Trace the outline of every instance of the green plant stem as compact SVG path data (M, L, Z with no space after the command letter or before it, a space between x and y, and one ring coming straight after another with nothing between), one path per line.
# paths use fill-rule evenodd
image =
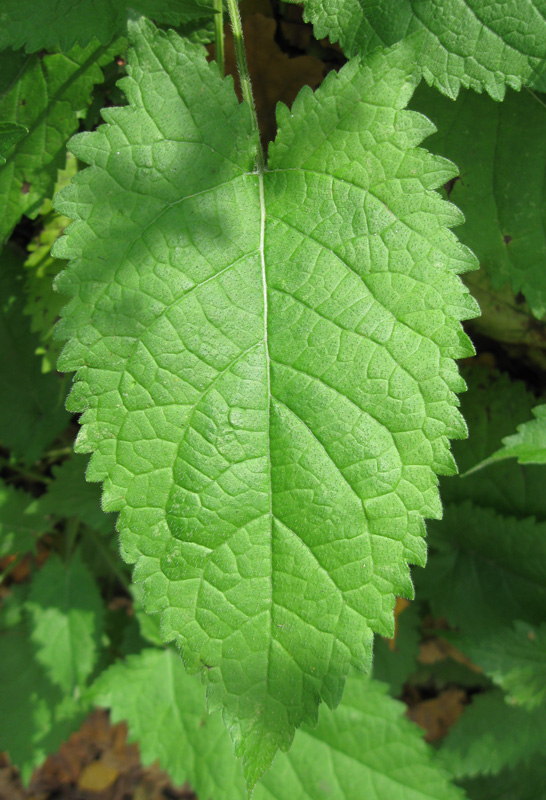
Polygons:
M32 481L47 484L51 483L51 478L20 466L11 462L9 458L4 457L0 457L0 467L5 467L12 470L22 477Z
M126 591L130 594L130 583L118 566L115 560L106 546L99 536L90 528L86 527L85 532L93 542L96 548Z
M223 78L225 73L224 54L224 36L223 13L223 0L214 0L213 5L216 12L214 16L215 38L215 43L216 61L221 75Z
M233 34L236 58L243 98L247 103L250 109L252 126L253 130L257 135L258 144L256 158L256 168L259 173L265 172L265 163L264 154L261 146L257 114L245 52L241 19L237 0L228 0L228 7Z

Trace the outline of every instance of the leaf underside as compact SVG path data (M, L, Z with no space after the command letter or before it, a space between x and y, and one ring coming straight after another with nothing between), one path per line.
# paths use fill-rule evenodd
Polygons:
M452 359L473 353L458 321L476 315L476 307L456 273L475 267L475 260L446 227L461 222L460 214L432 191L454 175L453 165L417 147L433 128L422 116L404 110L416 83L411 50L401 46L363 62L355 58L314 93L304 88L292 108L278 111L279 132L264 175L254 172L256 144L247 107L237 102L231 79L220 81L215 64L207 64L202 50L143 21L132 25L133 46L123 87L130 106L104 110L105 127L72 139L73 154L89 165L59 197L57 210L75 220L54 253L73 262L57 283L71 297L58 333L69 342L60 359L61 369L78 371L69 409L84 412L77 450L94 453L87 478L104 481L103 509L118 511L123 557L136 564L135 580L143 585L148 612L162 611L162 636L179 644L188 668L205 670L210 710L221 707L252 786L279 748L288 749L296 726L316 720L319 699L337 705L349 666L369 668L373 631L392 635L394 596L413 594L407 563L425 563L424 518L441 515L436 475L455 472L447 438L466 435L454 392L465 388Z
M317 39L327 37L339 43L348 56L358 53L364 55L381 46L389 46L407 38L413 43L415 63L419 66L427 82L452 98L456 97L460 87L471 88L479 92L486 91L496 100L502 100L506 86L519 90L523 84L542 90L546 89L546 3L542 0L444 0L440 3L427 0L304 0L304 18L313 23Z

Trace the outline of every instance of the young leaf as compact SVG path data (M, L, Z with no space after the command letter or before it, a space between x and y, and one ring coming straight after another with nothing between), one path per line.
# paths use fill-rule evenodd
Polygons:
M495 774L505 767L512 767L522 762L528 761L535 753L544 752L544 737L546 733L546 716L542 708L534 712L529 712L519 707L507 703L502 693L497 690L487 693L475 696L472 702L449 732L442 745L441 752L443 760L455 777Z
M512 628L505 627L494 630L488 636L470 639L464 638L461 646L464 651L494 682L508 693L510 702L520 704L531 710L543 703L546 697L546 625L534 626L521 622L516 622Z
M475 466L473 471L484 467L492 463L509 458L517 458L518 464L546 464L546 405L539 405L532 410L535 419L524 423L518 426L517 433L503 439L503 446L487 459Z
M369 0L304 0L304 18L314 24L316 38L329 37L331 41L340 43L347 56L369 53L379 46L388 46L410 37L415 49L414 57L428 83L452 98L456 97L461 86L481 92L485 89L495 100L502 100L506 85L518 90L523 84L545 89L546 20L542 0L505 0L501 3L484 0L445 0L441 3L422 0L390 0L380 2Z
M76 4L71 0L3 0L0 16L0 50L9 47L15 49L24 48L28 54L44 49L51 50L57 49L66 52L77 45L85 47L95 40L106 46L115 36L125 33L128 9L133 9L138 13L152 17L156 22L176 26L214 13L212 2L205 0L114 0L80 0Z
M63 407L63 383L56 374L41 375L39 359L34 355L39 340L29 331L29 319L23 315L24 304L22 259L10 247L5 247L1 254L0 285L0 384L10 390L0 392L0 443L12 449L15 455L30 463L40 457L43 451L65 428L70 419Z
M24 553L34 550L37 539L48 529L49 524L44 515L40 513L37 501L25 491L16 489L6 484L0 480L0 558L8 555Z
M10 608L17 601L13 598L4 601L8 608L3 607L0 617L0 748L8 753L13 764L18 765L23 783L28 783L35 767L42 763L47 756L56 750L81 723L87 710L86 705L71 694L65 693L49 679L40 663L36 660L22 608Z
M465 222L457 233L462 241L473 249L497 289L508 281L516 294L521 291L536 317L546 315L546 233L543 222L543 212L546 196L541 169L546 159L546 97L528 92L508 92L502 103L468 92L462 93L455 103L423 85L412 99L412 107L428 116L439 130L427 140L427 145L433 152L453 160L460 168L460 179L454 182L449 198L465 213Z
M36 648L36 660L45 670L51 682L68 695L73 695L76 689L81 690L95 665L100 644L103 619L103 604L94 578L82 562L76 550L68 565L62 563L56 555L51 555L45 565L35 576L31 585L27 606L32 622L31 638Z
M447 506L442 523L430 523L431 542L436 549L430 556L428 569L418 576L419 590L431 603L435 616L446 616L451 624L459 627L466 636L485 637L496 629L518 619L539 625L544 617L544 605L546 601L546 523L538 523L532 518L524 520L499 516L491 510L465 503L458 506Z
M59 331L68 342L59 362L63 370L78 370L69 408L84 412L77 450L94 453L87 477L105 481L104 509L122 511L118 522L125 559L137 563L135 579L144 585L148 612L162 611L163 636L178 643L191 669L206 669L210 709L221 707L252 785L280 748L288 748L297 725L316 720L319 697L336 706L349 666L369 667L373 631L392 636L394 596L413 594L407 562L425 563L424 518L441 515L436 474L455 471L447 439L466 435L453 392L464 387L452 360L473 351L458 321L476 314L476 305L455 273L475 267L475 260L446 227L460 222L460 214L433 191L454 173L452 165L416 147L431 130L428 120L403 110L415 86L411 50L399 47L331 73L317 93L303 89L291 110L279 108L279 132L265 174L255 170L257 141L246 105L238 103L230 79L223 81L199 48L141 21L132 25L134 45L123 86L131 105L104 111L105 127L72 140L76 157L89 164L59 196L58 211L75 219L53 253L74 260L57 285L70 296Z
M45 197L50 196L57 177L57 171L65 166L65 146L68 139L78 127L78 115L91 101L91 95L94 85L103 81L101 67L111 60L113 52L95 43L84 49L76 48L66 55L27 56L11 52L0 53L0 119L6 122L25 126L29 131L5 153L6 163L0 166L0 244L8 237L23 214L33 218L37 215ZM33 4L37 9L41 3Z
M349 677L340 707L333 713L323 707L318 727L299 730L289 754L278 755L272 768L255 788L253 800L317 800L322 797L334 800L391 800L395 797L410 797L414 800L455 800L463 795L448 783L446 775L435 762L432 752L422 740L421 732L403 717L403 706L389 697L383 684L361 677ZM200 797L212 797L216 800L242 800L246 797L240 765L233 759L231 745L218 714L204 716L204 690L196 680L188 676L176 654L168 650L146 650L112 667L102 674L92 689L97 704L110 708L113 721L128 720L129 738L138 742L143 763L151 763L157 759L176 784L188 782Z

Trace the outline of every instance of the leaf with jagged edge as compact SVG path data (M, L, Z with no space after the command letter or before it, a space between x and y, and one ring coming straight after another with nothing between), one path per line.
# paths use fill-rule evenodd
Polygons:
M28 318L23 315L24 303L22 257L7 245L0 255L0 385L5 388L0 393L0 443L13 451L14 456L30 464L41 456L46 447L66 428L70 418L63 406L64 382L57 374L41 374L40 361L35 354L38 343L37 337L31 333Z
M24 490L16 489L0 480L0 557L34 551L37 539L49 528L49 523L44 514L40 512L39 505L35 498Z
M385 685L362 676L350 676L342 702L334 713L322 707L318 727L299 730L290 753L278 755L271 769L254 789L253 800L362 800L391 800L402 797L414 800L462 800L463 794L449 783L432 750L422 741L422 732L404 717L404 706L387 695ZM168 649L144 651L112 666L100 676L91 690L96 704L109 708L113 722L127 720L130 740L138 742L144 764L159 760L161 767L168 771L175 785L189 782L199 797L210 797L216 800L246 800L242 770L233 757L231 743L218 714L204 715L204 688L193 678L188 676L177 656Z
M485 638L492 632L516 620L522 620L535 625L543 622L546 599L546 522L537 523L534 518L522 519L500 516L490 509L477 507L468 502L446 506L442 523L434 521L429 524L431 551L427 570L416 575L418 596L428 599L436 617L445 616L450 624L459 628L463 636Z
M59 54L40 56L8 51L0 53L0 117L2 121L25 126L29 131L5 153L6 163L0 166L0 243L9 236L23 214L35 219L45 198L50 196L57 178L57 171L65 166L66 144L70 136L77 130L79 122L78 116L90 103L94 86L104 81L101 68L110 61L115 53L115 43L110 50L95 43L84 49L77 47L65 55Z
M23 783L28 784L35 767L41 765L46 757L57 749L81 724L89 707L84 698L80 699L63 691L49 679L45 671L36 658L30 635L31 625L25 612L21 596L26 590L26 585L22 593L19 586L15 595L3 599L0 617L0 748L8 753L13 764L18 766Z
M24 126L13 123L5 122L0 122L0 166L4 164L6 160L4 154L18 141L28 132Z
M460 222L460 213L433 191L455 173L452 165L417 147L432 128L425 118L403 110L416 84L411 51L402 46L331 73L317 93L303 89L291 110L279 106L279 131L264 175L254 170L257 143L246 104L238 104L231 79L223 81L200 49L143 21L132 23L133 45L123 86L131 105L104 111L105 127L74 138L70 149L89 165L58 197L57 210L75 220L53 251L73 264L58 280L59 289L71 296L58 332L69 341L60 358L61 369L78 371L69 409L84 412L77 450L94 453L87 478L105 481L104 509L122 511L118 522L124 558L136 563L135 580L144 585L148 612L162 612L162 635L179 643L188 667L205 671L210 709L221 708L252 786L279 748L288 749L297 725L316 720L319 699L337 705L349 667L369 668L373 631L392 636L394 595L413 595L407 562L425 563L424 518L441 515L436 474L455 472L447 438L466 435L454 392L465 388L452 359L473 353L458 321L478 311L457 273L475 267L475 259L447 228Z
M347 56L372 52L377 47L384 47L408 39L413 43L415 60L427 82L452 98L456 97L461 86L481 92L485 89L495 100L502 100L506 86L519 90L523 84L546 89L546 17L544 0L444 0L440 2L428 0L304 0L304 19L313 23L316 37L339 42Z
M4 0L0 12L0 50L10 47L15 50L23 47L28 54L45 49L50 50L60 49L64 53L76 46L85 47L95 40L105 46L116 36L125 34L126 29L128 8L149 17L158 23L175 26L186 24L214 13L213 4L204 0L114 0L80 0L76 3L72 0Z
M470 501L476 506L492 509L501 515L522 518L534 516L541 521L546 521L546 494L544 490L544 474L542 466L516 464L515 460L502 461L466 477L467 473L498 449L503 438L513 432L517 425L526 421L537 402L536 396L528 390L522 381L512 380L508 375L476 366L464 369L463 375L470 389L461 396L461 410L468 426L469 436L467 440L453 442L453 453L460 471L465 477L458 476L441 478L440 483L441 496L445 505Z
M461 781L463 786L472 800L535 800L546 797L546 761L543 752L535 755L524 764L519 764L514 770L506 769L494 776L478 777Z
M546 159L546 96L526 91L518 92L508 91L502 103L471 92L462 92L455 103L427 86L421 86L412 99L411 107L427 116L437 127L437 132L427 140L427 147L433 152L454 161L460 169L460 178L453 183L449 198L465 213L465 222L458 232L460 239L475 252L497 290L508 282L515 294L521 292L535 315L540 318L546 314L546 238L544 222L546 195L543 179L543 166Z
M526 762L535 754L545 752L544 741L546 734L546 715L542 708L532 712L507 702L502 692L495 690L487 693L475 695L470 704L452 727L442 743L440 753L445 764L456 777L471 777L477 775L495 775L506 767L512 767Z
M53 257L50 252L54 243L63 232L70 220L52 210L51 200L47 199L39 212L44 219L43 226L35 238L28 246L28 256L24 265L27 272L25 287L27 298L24 313L30 316L30 327L32 332L39 335L40 343L36 353L42 357L42 372L49 372L54 368L63 344L53 337L54 327L58 319L66 298L54 290L53 282L59 272L64 266L64 262ZM69 154L65 170L59 170L59 176L53 194L60 190L77 171L77 160Z
M25 606L32 621L31 638L35 648L35 658L44 669L50 681L68 695L81 692L95 665L100 647L103 622L103 604L96 581L75 550L68 564L62 562L57 555L51 554L46 563L33 578Z
M518 464L546 464L546 404L533 408L534 419L521 424L517 428L517 433L502 439L503 446L489 457L475 466L468 474L496 462L516 457Z
M534 626L517 620L512 626L493 629L489 635L471 638L464 637L460 646L476 665L480 666L487 675L499 686L507 692L509 702L517 703L529 709L535 708L543 703L546 698L546 624Z

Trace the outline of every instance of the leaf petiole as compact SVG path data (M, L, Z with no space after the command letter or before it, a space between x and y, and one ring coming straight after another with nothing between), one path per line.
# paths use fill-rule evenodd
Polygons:
M228 0L228 7L233 34L235 51L237 64L243 97L250 109L252 126L253 130L257 135L258 143L257 142L256 165L257 171L262 174L265 170L265 162L264 155L259 136L259 128L256 107L246 57L241 19L237 0Z

